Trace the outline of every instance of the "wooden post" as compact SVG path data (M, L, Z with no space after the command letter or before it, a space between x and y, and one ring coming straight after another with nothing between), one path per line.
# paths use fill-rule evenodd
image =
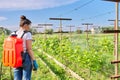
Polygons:
M87 42L88 40L88 24L87 27L87 31L86 29L87 33L86 31L87 35Z
M61 45L62 39L62 20L64 20L69 21L73 19L65 18L48 18L51 20L59 20L60 22L60 49L61 47L60 52L61 55L62 51L62 43Z
M73 19L65 18L48 18L51 20L60 20L60 40L62 40L62 20L67 20L65 21L71 20Z
M118 37L118 33L115 33L114 36L115 42L114 46L115 45L114 51L115 55L114 54L115 58L115 61L113 61L118 63L115 63L115 76L112 76L111 79L119 80L117 79L120 78L119 71L119 65L118 64L119 62L118 55L119 57L118 53L119 49L118 51L118 44L119 38ZM115 30L118 30L118 26L119 14L119 4L120 0L103 0L106 1L116 2L116 15L115 26Z
M46 35L45 31L47 28L47 26L53 26L53 24L38 24L39 27L44 27L44 39L46 40L47 39L47 35Z
M58 33L59 31L58 36L58 37L61 41L62 39L62 32L61 34L62 30L62 27L55 27L58 28Z
M60 40L62 40L62 20L60 20Z
M88 26L90 25L94 25L91 23L84 23L81 25L86 25L87 29L86 31L86 35L87 45L88 43L88 39L89 41L88 34Z
M115 33L115 60L118 61L118 33ZM118 30L118 15L119 17L118 12L119 4L120 3L116 2L116 25L115 30ZM118 73L119 70L117 69L119 68L118 64L115 64L115 75L118 75L119 71ZM117 80L119 79L114 79Z
M76 27L74 26L70 26L72 25L68 26L69 27L69 31L70 39L72 39L72 27Z

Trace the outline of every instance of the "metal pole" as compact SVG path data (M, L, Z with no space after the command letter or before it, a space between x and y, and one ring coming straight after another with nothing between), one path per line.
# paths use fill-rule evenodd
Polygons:
M115 60L118 61L118 33L116 33L115 36ZM120 3L116 2L116 25L115 30L118 30L118 20L119 16L118 18L119 14L118 15L119 11L118 13L119 4ZM118 66L119 68L118 64L115 64L115 75L118 75ZM116 79L114 80L119 80L117 79Z

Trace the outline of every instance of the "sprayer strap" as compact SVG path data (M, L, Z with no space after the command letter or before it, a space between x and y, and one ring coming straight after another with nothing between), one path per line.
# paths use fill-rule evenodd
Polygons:
M17 31L14 31L15 35Z
M23 33L21 37L22 39L25 33L30 32L28 31L23 31ZM17 31L14 31L15 35Z
M24 34L28 32L29 31L24 31L21 37L22 39L24 35Z

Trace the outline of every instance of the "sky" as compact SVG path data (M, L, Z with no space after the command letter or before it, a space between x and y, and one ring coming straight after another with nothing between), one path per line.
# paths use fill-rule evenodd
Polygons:
M43 24L48 23L53 24L53 28L55 28L59 27L59 21L48 20L50 19L48 18L60 18L58 17L66 18L70 18L73 20L69 21L62 21L63 30L64 29L68 29L68 27L66 27L71 25L76 27L73 28L81 27L81 29L85 28L85 25L82 25L82 23L92 23L93 25L89 27L96 26L109 26L113 24L114 23L107 20L111 19L115 19L115 4L114 2L110 2L99 0L0 0L0 25L1 27L5 27L9 29L14 31L15 30L19 28L20 17L21 15L25 15L26 17L32 21L32 26L38 26L38 24Z

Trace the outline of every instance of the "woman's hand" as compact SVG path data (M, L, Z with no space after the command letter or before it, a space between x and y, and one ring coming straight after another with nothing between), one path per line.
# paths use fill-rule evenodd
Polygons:
M36 61L37 60L33 60L33 70L36 71L37 71L38 67L38 65Z

